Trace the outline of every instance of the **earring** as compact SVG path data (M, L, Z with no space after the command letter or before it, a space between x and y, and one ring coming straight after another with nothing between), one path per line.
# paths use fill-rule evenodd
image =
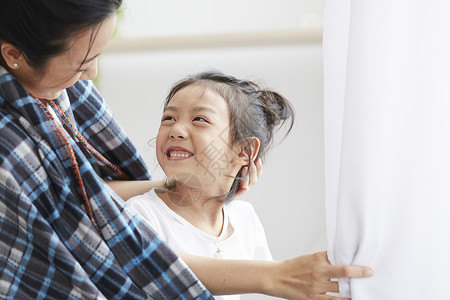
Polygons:
M19 66L18 63L13 63L13 67L16 68L20 67Z

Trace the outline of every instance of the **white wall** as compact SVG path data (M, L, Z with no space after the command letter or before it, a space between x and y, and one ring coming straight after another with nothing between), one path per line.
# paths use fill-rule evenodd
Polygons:
M288 138L274 147L267 157L262 178L243 198L254 205L265 227L267 236L274 258L278 260L325 249L326 244L323 199L324 195L322 89L322 49L320 44L274 45L266 47L240 47L122 53L104 53L100 59L100 75L98 81L98 87L157 178L161 176L153 154L154 150L147 142L156 135L163 101L172 84L189 74L208 69L214 68L239 77L253 79L284 94L294 105L296 112L296 124ZM294 0L264 1L259 0L218 2L209 0L171 1L127 0L119 27L118 36L150 36L179 35L233 31L257 31L261 30L302 28L320 25L322 2L317 0L299 1ZM266 297L246 295L243 299L262 299ZM234 22L225 25L234 13Z
M207 0L123 0L123 5L121 9L121 23L117 30L119 36L136 37L159 36L172 36L188 34L234 32L261 30L286 29L317 27L322 25L323 5L323 0L227 0L229 1Z

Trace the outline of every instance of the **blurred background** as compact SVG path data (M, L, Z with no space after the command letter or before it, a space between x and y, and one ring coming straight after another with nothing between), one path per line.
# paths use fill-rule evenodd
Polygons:
M256 185L241 198L253 204L265 228L267 237L274 259L279 260L323 250L326 246L324 200L323 125L322 38L323 0L231 0L225 1L203 0L124 0L119 17L115 37L100 58L97 86L121 124L141 153L156 179L163 178L154 154L154 141L159 125L163 102L172 84L190 74L206 70L214 69L242 78L250 79L281 93L293 103L296 111L296 123L290 135L283 141L275 142L264 163L263 175ZM259 295L245 295L241 299L275 299Z

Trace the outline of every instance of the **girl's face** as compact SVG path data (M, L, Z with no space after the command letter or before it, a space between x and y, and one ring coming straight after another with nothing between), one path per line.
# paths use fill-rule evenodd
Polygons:
M156 141L157 158L160 165L169 178L181 180L195 176L204 188L214 187L216 193L219 186L221 195L227 193L233 181L229 176L236 176L241 166L238 159L237 147L233 147L230 142L230 122L228 105L223 98L199 85L193 84L178 91L170 101L163 114Z
M85 31L73 38L72 45L69 50L58 56L50 58L45 68L44 72L37 71L28 65L23 57L21 57L19 69L15 70L13 74L25 89L37 97L50 100L56 98L61 94L63 90L71 86L79 80L87 80L94 79L97 74L97 58L111 38L115 28L116 20L115 14L112 14L97 28L98 32L92 36L92 30ZM94 38L93 43L90 38Z

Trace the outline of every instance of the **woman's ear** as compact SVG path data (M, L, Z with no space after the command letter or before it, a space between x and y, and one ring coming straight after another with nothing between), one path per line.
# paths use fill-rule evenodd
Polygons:
M251 151L249 151L248 146L244 145L239 146L237 155L234 159L236 164L243 166L251 164L249 163L251 162L249 161L254 162L258 155L260 147L260 142L258 138L254 137L253 137L248 141L250 141L250 145L249 146Z
M23 63L22 59L23 57L22 52L17 48L11 44L5 42L1 44L1 55L3 56L4 60L10 69L14 70L20 68L21 61Z

